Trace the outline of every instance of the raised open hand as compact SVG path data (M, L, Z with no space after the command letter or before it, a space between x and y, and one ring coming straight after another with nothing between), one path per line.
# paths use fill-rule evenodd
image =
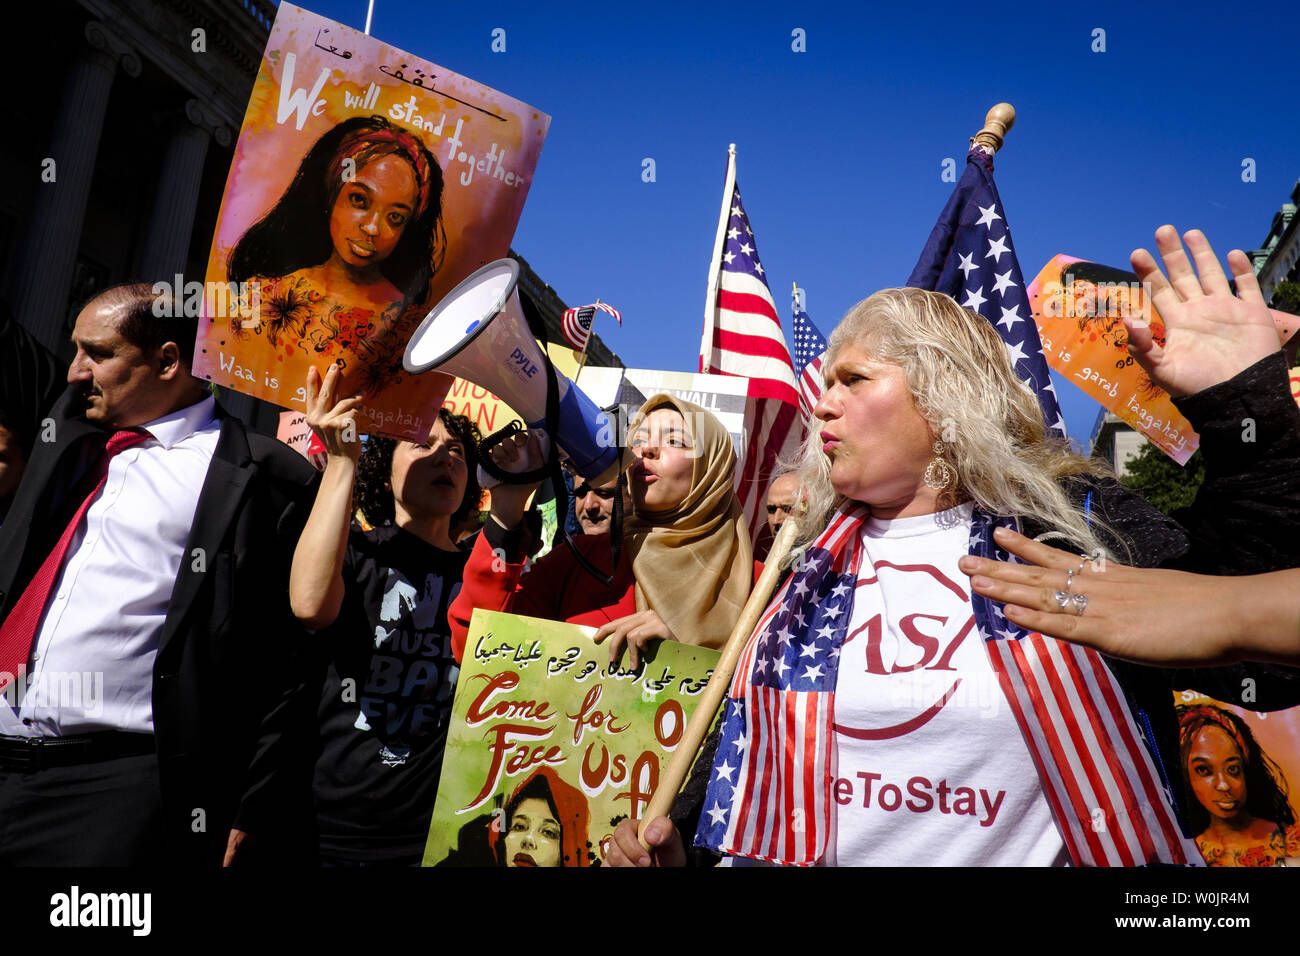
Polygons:
M359 459L362 448L356 410L364 398L360 394L337 400L335 396L341 372L337 365L331 364L322 381L315 367L308 369L306 381L306 421L320 438L330 457L347 458L355 462Z
M1157 343L1148 324L1142 318L1124 318L1129 335L1129 351L1147 371L1153 381L1175 397L1193 394L1229 379L1279 348L1278 329L1263 299L1249 258L1240 250L1230 250L1227 261L1239 288L1235 297L1209 241L1198 229L1187 232L1184 237L1191 254L1190 260L1173 226L1163 225L1155 233L1156 243L1168 275L1167 280L1153 256L1145 249L1134 250L1130 261L1140 280L1150 289L1151 301L1165 324L1165 342Z

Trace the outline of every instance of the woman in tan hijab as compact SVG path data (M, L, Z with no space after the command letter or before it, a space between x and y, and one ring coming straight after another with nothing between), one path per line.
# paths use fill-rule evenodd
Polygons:
M626 523L624 547L610 585L604 585L583 570L567 549L556 549L525 571L524 537L520 527L526 500L535 486L500 485L492 491L492 511L465 569L463 586L450 611L455 654L461 659L470 616L477 607L598 627L596 641L610 639L611 661L628 644L629 666L636 667L644 644L658 638L717 648L726 642L760 568L753 560L748 527L733 489L736 459L729 433L709 411L669 395L656 395L644 404L632 421L628 442L634 458L627 474L634 513ZM610 547L607 535L581 536L573 540L586 559L608 571ZM517 457L522 448L513 448L498 459Z

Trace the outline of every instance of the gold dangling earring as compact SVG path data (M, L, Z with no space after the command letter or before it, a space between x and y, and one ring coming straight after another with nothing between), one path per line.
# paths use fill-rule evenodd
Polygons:
M952 482L954 477L953 469L943 457L945 446L941 440L936 440L933 445L934 458L928 465L923 476L924 483L933 490L940 491L947 489Z

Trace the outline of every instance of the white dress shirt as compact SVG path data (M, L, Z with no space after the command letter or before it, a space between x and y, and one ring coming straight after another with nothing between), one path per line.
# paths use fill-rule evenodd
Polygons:
M90 506L73 539L35 641L29 672L16 683L17 712L0 702L0 733L31 735L67 735L111 729L153 733L152 695L153 667L171 595L182 563L201 559L184 553L201 490L221 431L212 396L143 426L153 437L111 458L105 485Z

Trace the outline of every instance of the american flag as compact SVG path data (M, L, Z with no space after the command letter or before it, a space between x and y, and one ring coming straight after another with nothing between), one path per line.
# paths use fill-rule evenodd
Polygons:
M968 152L966 168L926 243L919 260L906 285L946 293L963 306L978 312L994 324L1006 347L1014 369L1037 396L1048 426L1064 438L1066 431L1026 292L1025 283L1013 248L1004 210L994 182L992 154L977 143Z
M792 303L794 348L793 359L794 369L798 382L801 410L809 424L814 420L813 410L820 399L824 388L823 369L823 357L827 347L827 341L807 315L800 289L795 288Z
M765 525L765 499L775 461L781 453L792 453L801 437L799 426L799 398L793 364L735 180L735 148L729 154L726 184L707 297L699 371L749 378L746 424L747 445L742 469L737 481L737 493L754 540Z
M839 510L762 617L740 657L728 691L718 745L695 842L721 852L786 864L809 865L824 859L835 828L830 786L837 770L833 723L840 648L846 639L862 561L860 532L869 510L852 501ZM1003 692L1021 730L1070 857L1077 866L1131 866L1158 861L1183 865L1199 861L1193 842L1182 836L1152 759L1143 746L1122 690L1096 651L1022 631L991 600L972 593L974 615ZM970 553L1000 561L1010 558L991 538L995 525L1015 526L1015 519L991 517L976 508L972 518Z
M785 863L812 863L822 855L832 822L827 784L835 769L835 742L825 731L833 714L840 651L849 622L857 573L854 535L859 523L841 513L807 554L776 600L769 607L739 661L725 707L717 754L695 842L754 858Z
M1143 740L1123 690L1096 650L1026 631L1008 620L997 603L972 591L972 605L987 652L1038 772L1042 788L1074 865L1131 867L1158 862L1181 865L1198 864L1200 859L1193 842L1183 836L1172 808L1172 796L1164 789L1154 761ZM987 516L976 508L968 553L998 561L1019 561L996 545L992 532L997 525L1018 529L1014 519Z
M309 462L319 471L323 471L326 466L328 455L327 449L320 437L312 429L308 439L306 451L306 456Z
M572 348L579 350L585 350L593 323L596 310L601 310L611 315L621 324L621 312L608 304L598 302L593 304L567 309L562 313L562 332Z

